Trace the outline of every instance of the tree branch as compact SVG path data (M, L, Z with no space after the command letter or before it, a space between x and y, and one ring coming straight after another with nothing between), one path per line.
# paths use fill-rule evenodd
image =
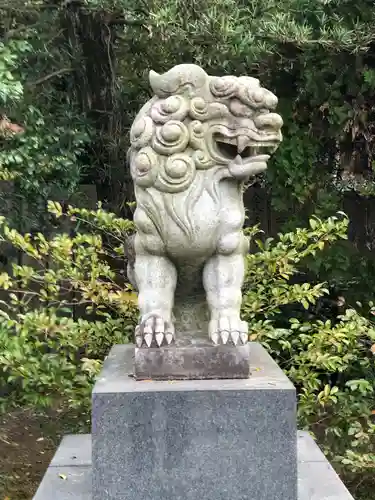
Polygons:
M26 86L30 87L33 86L39 85L51 79L73 71L73 68L68 67L70 68L63 68L55 71L33 82L26 82Z

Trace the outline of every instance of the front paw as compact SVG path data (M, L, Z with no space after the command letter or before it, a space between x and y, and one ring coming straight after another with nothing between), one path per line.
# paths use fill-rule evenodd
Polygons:
M148 314L142 318L140 324L136 327L135 334L135 338L137 347L160 347L164 345L170 345L174 340L174 328L171 322L166 321L160 316L156 314Z
M248 341L248 326L246 322L241 320L238 316L221 316L217 319L212 319L209 324L209 335L212 341L216 345L245 345Z

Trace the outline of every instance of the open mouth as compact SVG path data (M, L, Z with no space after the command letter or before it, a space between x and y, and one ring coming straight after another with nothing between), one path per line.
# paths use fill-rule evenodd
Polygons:
M265 142L251 141L249 138L242 136L232 138L228 138L220 134L214 134L214 140L217 148L220 155L230 160L233 160L239 156L242 160L249 159L261 161L267 161L272 153L274 153L278 146L275 142L271 142L263 141Z

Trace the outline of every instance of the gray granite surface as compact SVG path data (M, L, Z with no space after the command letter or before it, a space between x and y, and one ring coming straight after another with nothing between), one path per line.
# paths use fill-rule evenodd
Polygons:
M128 376L132 369L133 346L114 346L93 392L92 425L93 451L93 500L194 500L204 492L204 500L248 499L267 500L297 500L296 396L294 387L276 364L259 344L250 344L252 373L249 379L227 380L149 381L139 382Z
M33 500L92 500L91 471L91 465L88 460L91 454L91 435L72 435L64 438ZM298 500L353 500L353 498L345 487L336 473L327 461L319 448L308 433L299 431L298 436Z
M51 462L51 467L78 466L91 466L92 458L91 435L87 434L82 434L78 435L67 435L63 437L61 444L57 450Z
M242 380L190 380L168 381L154 381L148 380L143 382L135 381L133 365L135 349L133 345L117 345L112 348L104 363L103 369L99 375L93 390L93 398L100 394L108 394L146 392L161 392L175 390L180 392L189 391L206 391L225 390L230 391L243 390L247 391L264 389L285 390L295 391L294 386L277 364L266 352L262 346L257 343L249 343L250 352L251 374L250 378Z
M326 461L322 462L306 462L298 464L298 468L299 500L354 500L330 464Z
M50 466L47 471L33 499L34 500L92 500L91 470L91 466Z
M197 344L182 346L173 345L160 348L135 348L134 373L136 380L151 379L155 380L214 379L247 379L250 375L250 353L249 344L236 346L228 345L217 345Z

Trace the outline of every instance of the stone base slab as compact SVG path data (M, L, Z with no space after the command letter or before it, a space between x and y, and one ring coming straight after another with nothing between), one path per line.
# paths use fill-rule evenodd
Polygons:
M159 348L135 348L134 371L135 379L140 380L150 379L155 380L177 380L210 379L245 379L250 377L250 353L249 344L241 346L213 345L167 346Z
M92 500L91 435L70 435L64 437L53 459L33 500ZM298 500L354 500L342 482L317 445L308 433L299 431L297 440L298 448ZM222 498L227 500L231 497L223 493ZM197 494L197 498L204 500L204 496Z

